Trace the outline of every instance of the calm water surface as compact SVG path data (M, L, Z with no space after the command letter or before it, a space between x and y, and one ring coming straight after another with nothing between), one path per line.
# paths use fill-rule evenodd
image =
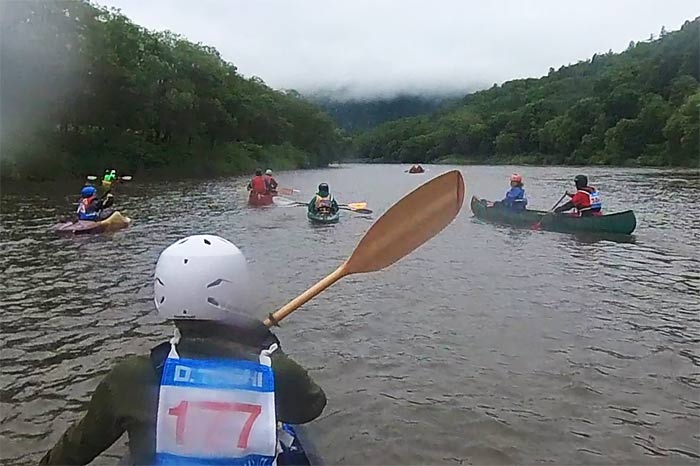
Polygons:
M347 278L291 316L277 332L286 350L308 368L326 391L330 402L322 417L312 425L318 448L330 464L698 464L700 460L700 211L696 208L700 190L698 173L624 169L589 169L586 173L603 194L607 211L635 208L639 224L633 243L500 227L474 220L467 205L472 194L493 199L503 196L511 171L523 173L532 206L548 209L569 185L577 169L518 167L461 167L468 185L465 209L450 228L408 258L382 273ZM278 174L281 185L301 189L300 200L308 200L318 182L327 181L341 202L367 201L375 211L373 218L347 213L336 226L314 227L307 222L303 208L246 208L242 179L164 183L138 179L117 191L117 204L136 221L129 230L90 238L57 238L46 228L73 209L70 199L79 186L66 186L62 192L38 186L33 194L2 187L0 332L2 336L0 396L0 463L12 465L33 464L82 413L96 384L115 362L129 354L144 353L170 336L171 329L153 312L151 278L159 252L173 240L199 232L224 236L242 247L257 278L261 318L333 270L349 254L373 220L408 191L450 167L432 166L425 175L404 175L404 167L355 165L341 168ZM95 462L113 465L125 450L123 440Z

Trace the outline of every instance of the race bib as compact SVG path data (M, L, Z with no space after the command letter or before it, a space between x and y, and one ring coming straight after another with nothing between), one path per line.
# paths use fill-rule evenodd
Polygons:
M276 425L274 391L274 376L266 356L267 365L251 361L209 361L176 358L172 352L165 363L161 381L157 423L156 452L156 463L162 465L250 465L273 465L276 453Z

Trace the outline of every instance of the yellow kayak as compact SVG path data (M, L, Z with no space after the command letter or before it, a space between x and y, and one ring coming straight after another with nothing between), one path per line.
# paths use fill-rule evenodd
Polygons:
M133 222L130 218L121 214L119 211L114 211L106 218L102 220L96 221L81 220L73 222L68 222L56 225L53 230L59 234L71 235L86 234L93 234L119 230L127 227Z

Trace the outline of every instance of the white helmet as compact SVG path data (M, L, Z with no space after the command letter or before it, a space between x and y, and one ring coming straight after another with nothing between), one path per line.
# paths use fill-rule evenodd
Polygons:
M273 173L271 169L267 169L265 173L267 175L272 175Z
M237 247L226 239L212 235L195 235L180 240L172 244L161 253L156 266L154 281L154 302L159 315L167 319L186 320L209 320L214 321L235 320L236 315L243 317L251 317L250 281L245 257Z

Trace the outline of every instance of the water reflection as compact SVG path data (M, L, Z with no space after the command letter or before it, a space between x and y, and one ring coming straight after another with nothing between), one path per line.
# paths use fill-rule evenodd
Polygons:
M697 204L698 176L649 170L597 168L586 170L591 182L603 192L607 210L635 209L639 223L632 241L522 230L474 221L467 209L441 236L385 272L346 278L293 315L278 332L286 350L306 365L328 392L329 408L310 430L329 464L488 464L548 462L558 464L697 464L699 458L700 386L700 234ZM339 202L367 201L376 214L369 217L344 212L339 224L319 228L309 223L303 208L247 209L243 179L167 183L138 180L117 195L118 208L134 218L134 226L116 234L86 238L57 238L46 229L73 207L64 199L75 187L38 187L35 194L3 186L0 237L0 299L2 432L0 462L12 465L33 464L71 422L78 418L99 378L125 354L142 354L168 337L171 329L154 314L150 286L154 264L161 249L183 235L206 232L226 236L243 248L257 278L261 318L338 267L374 220L397 199L428 178L407 176L399 166L352 166L342 169L279 173L283 185L301 190L298 200L309 199L320 181L329 182ZM523 173L532 207L548 209L569 185L578 168L506 167L462 167L470 195L499 199L513 170ZM123 441L97 462L112 465L123 453ZM432 177L451 167L434 166L427 175Z

